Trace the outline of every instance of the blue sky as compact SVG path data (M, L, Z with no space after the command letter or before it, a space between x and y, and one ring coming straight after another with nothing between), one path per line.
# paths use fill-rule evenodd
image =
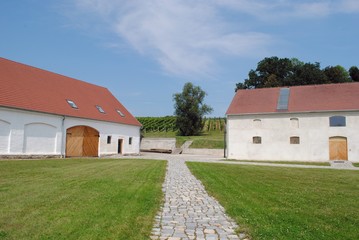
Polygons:
M359 1L354 0L176 0L12 0L2 0L0 4L0 56L12 60L106 87L136 116L159 116L172 115L174 111L172 95L181 91L185 82L191 82L207 92L205 102L215 109L210 116L223 117L234 94L235 84L246 79L250 69L255 69L259 61L266 57L276 56L280 57L297 58L305 62L319 62L322 67L340 65L348 69L352 66L359 66Z

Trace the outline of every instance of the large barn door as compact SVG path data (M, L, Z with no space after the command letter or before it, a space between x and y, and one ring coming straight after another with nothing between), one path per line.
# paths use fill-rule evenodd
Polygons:
M98 156L98 150L99 136L99 132L93 128L85 127L84 132L83 152L83 156Z
M98 154L99 132L95 129L85 126L77 126L67 129L66 150L66 157L83 157L98 156Z
M348 160L347 143L347 138L343 137L330 137L329 140L329 144L330 160Z

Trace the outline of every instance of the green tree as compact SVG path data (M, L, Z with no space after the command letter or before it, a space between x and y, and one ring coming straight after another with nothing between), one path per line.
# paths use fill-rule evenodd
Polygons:
M309 85L318 84L322 84L329 83L328 79L324 73L320 68L320 63L316 62L317 63L306 63L300 66L296 66L293 70L293 74L291 78L291 84L287 86Z
M352 80L358 82L359 82L359 71L358 67L354 66L352 66L349 70L349 74Z
M332 83L337 83L350 82L351 80L349 76L349 74L345 68L339 65L335 66L329 66L323 69L324 73L327 77L329 82Z
M179 134L182 136L192 136L199 135L203 128L203 118L205 114L211 113L213 109L209 106L204 103L204 98L207 94L199 86L195 86L189 82L184 85L182 93L175 93L173 96L174 105L175 109L175 116L177 117L176 121L176 125L179 130Z

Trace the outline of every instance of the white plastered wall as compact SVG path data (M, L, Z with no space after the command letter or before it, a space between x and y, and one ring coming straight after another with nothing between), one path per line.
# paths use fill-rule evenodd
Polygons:
M0 107L0 155L65 155L66 137L66 129L75 126L88 126L96 129L100 133L99 148L99 155L112 154L117 154L118 139L123 139L122 154L138 154L140 146L140 127L136 126L85 119L61 116L7 108ZM111 144L107 144L107 136L110 135L112 139ZM132 144L129 144L129 138L132 138Z
M329 160L329 138L335 136L347 137L348 151L348 160L353 161L359 161L359 112L323 112L321 113L298 113L292 114L286 113L268 114L246 115L233 115L227 116L227 157L231 159L266 160L287 160L310 161L325 161ZM332 116L346 116L346 127L329 127L329 119ZM290 144L290 137L300 137L300 144ZM253 136L261 136L262 144L253 144ZM298 128L293 122L292 118L298 119ZM258 123L255 119L260 120L259 125Z
M74 126L80 126L82 125L89 126L95 129L100 132L99 149L100 155L111 154L117 154L118 148L118 140L121 139L123 140L122 150L122 154L139 154L140 149L140 127L137 126L120 124L108 122L103 122L92 120L66 117L64 126L66 130ZM107 137L111 135L111 143L107 144ZM132 143L130 144L129 138L132 138Z

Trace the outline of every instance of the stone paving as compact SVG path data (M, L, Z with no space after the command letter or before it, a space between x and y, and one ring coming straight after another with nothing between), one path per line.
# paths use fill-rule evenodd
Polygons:
M189 239L206 240L239 239L244 239L247 237L243 234L236 235L235 229L239 226L225 214L224 209L216 200L208 195L200 181L193 176L187 167L183 159L168 158L168 167L165 181L163 186L163 190L165 194L165 202L160 211L156 217L156 222L152 230L151 239L168 240L184 240Z

